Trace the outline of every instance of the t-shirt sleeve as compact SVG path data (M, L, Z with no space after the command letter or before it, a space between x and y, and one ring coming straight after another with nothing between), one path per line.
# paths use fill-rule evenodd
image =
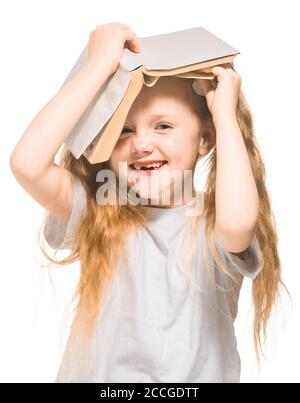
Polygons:
M72 209L70 217L68 221L61 218L51 213L46 217L43 233L44 238L50 247L54 249L70 249L73 241L75 232L86 209L86 192L84 187L80 180L72 174L72 183L73 187L72 196Z
M253 279L259 274L263 267L262 255L256 235L255 235L247 249L244 252L243 257L235 255L224 248L220 241L216 239L217 248L223 259L228 264L230 268L251 279Z

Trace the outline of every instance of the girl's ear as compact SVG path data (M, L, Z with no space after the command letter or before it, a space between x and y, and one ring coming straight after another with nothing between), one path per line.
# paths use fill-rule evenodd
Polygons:
M212 122L209 122L202 128L199 146L199 154L202 155L206 155L212 148L215 144L216 135L215 128Z

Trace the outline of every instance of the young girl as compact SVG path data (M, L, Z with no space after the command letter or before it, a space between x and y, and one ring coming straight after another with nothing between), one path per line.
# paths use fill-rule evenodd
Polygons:
M240 362L233 324L237 313L238 297L244 276L253 280L254 336L257 355L262 346L261 333L266 334L266 326L281 283L276 228L265 183L265 169L255 140L251 114L241 90L241 78L230 63L204 70L217 76L217 86L205 80L194 80L175 77L161 77L153 87L144 87L131 107L121 134L109 160L98 164L90 164L83 156L76 160L66 147L59 164L53 162L56 154L74 126L101 86L117 69L125 44L134 52L140 51L138 38L126 24L113 23L97 27L90 35L88 64L53 97L31 123L11 154L11 170L24 189L46 208L47 215L42 232L48 244L56 251L68 248L70 255L61 261L53 258L41 247L50 262L67 264L80 260L80 277L76 293L76 311L56 382L239 382ZM164 175L167 171L191 172L193 180L196 163L210 152L209 169L205 192L193 192L193 197L184 197L181 203L174 204L175 191L172 187L170 202L162 203L161 194L171 187ZM133 190L145 203L102 203L99 191L104 182L98 175L108 169L116 175L118 185L127 180L119 170L120 163L125 163L128 170L127 190ZM191 207L199 213L188 214ZM155 168L144 167L157 162ZM202 199L201 210L196 201Z

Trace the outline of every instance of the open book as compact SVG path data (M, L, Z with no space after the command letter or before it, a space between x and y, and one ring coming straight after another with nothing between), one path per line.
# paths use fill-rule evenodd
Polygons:
M202 27L194 28L158 35L139 38L141 49L141 53L136 53L125 48L117 70L110 76L99 90L93 100L82 115L66 140L65 144L77 159L83 154L90 163L98 163L108 160L123 128L124 123L131 106L144 85L153 86L161 76L171 75L183 78L195 79L199 78L212 80L215 76L211 73L201 72L201 69L226 63L232 63L236 55L241 53ZM84 67L88 60L88 46L87 44L74 66L65 80L63 86Z

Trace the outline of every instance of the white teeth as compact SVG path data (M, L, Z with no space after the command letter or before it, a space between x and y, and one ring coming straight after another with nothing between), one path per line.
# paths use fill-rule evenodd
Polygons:
M157 168L163 165L163 162L160 162L156 163L150 164L143 166L143 168ZM141 170L142 167L140 167L139 166L134 164L135 165L133 165L136 170Z

